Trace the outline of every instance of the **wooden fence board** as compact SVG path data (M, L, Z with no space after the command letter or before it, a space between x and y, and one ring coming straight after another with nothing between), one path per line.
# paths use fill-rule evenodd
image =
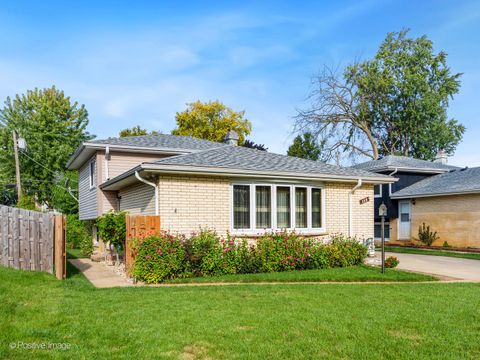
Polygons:
M133 263L133 257L131 245L131 240L137 238L160 233L161 228L160 225L160 216L129 215L126 215L126 232L125 255L125 264L126 270L128 275L131 275L131 270Z
M65 219L62 215L54 216L48 213L43 213L4 206L0 204L0 265L26 270L54 272L54 262L57 277L63 279L66 277L66 248L65 244L66 240L66 226ZM56 257L54 253L56 247L58 252ZM57 239L58 245L54 246L55 239ZM58 219L56 223L54 219Z

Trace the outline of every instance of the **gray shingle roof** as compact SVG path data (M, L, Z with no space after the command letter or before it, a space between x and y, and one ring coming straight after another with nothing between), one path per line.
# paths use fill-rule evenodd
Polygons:
M352 168L376 172L392 170L395 170L396 168L408 170L417 170L425 172L439 173L459 168L457 167L440 163L400 156L389 155L382 158L383 159L369 161L352 166Z
M151 148L166 148L174 150L187 150L196 151L209 149L226 146L226 144L196 138L189 136L181 136L165 134L154 135L136 136L120 138L112 138L100 140L92 140L87 143L98 144L138 147Z
M184 155L179 155L162 159L151 163L158 165L171 165L201 167L210 167L241 170L256 171L260 172L317 174L328 175L354 177L373 177L387 180L391 180L391 177L373 173L358 169L340 167L317 161L313 161L269 152L237 146L226 146L218 148ZM143 164L148 166L148 163Z
M427 178L392 194L391 198L406 198L427 196L456 194L461 193L480 192L480 167L473 168L466 168L452 171Z

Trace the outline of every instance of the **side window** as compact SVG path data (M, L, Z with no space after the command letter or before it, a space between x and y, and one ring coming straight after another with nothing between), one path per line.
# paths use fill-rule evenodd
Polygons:
M381 184L379 185L374 185L374 197L377 198L382 197L382 186Z
M89 182L90 188L96 187L95 186L95 165L96 165L94 160L92 160L89 164Z

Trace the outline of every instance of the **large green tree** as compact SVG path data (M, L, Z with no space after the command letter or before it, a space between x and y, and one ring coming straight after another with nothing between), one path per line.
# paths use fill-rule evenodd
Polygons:
M234 130L239 136L239 143L243 145L246 135L249 135L251 131L251 124L249 120L245 119L245 111L236 112L222 103L218 101L201 102L199 101L196 102L187 104L188 108L185 111L176 113L176 120L177 126L171 133L175 135L179 135L190 136L213 141L221 142L229 130Z
M75 194L69 192L69 188L77 189L77 177L75 172L66 171L65 166L70 156L82 142L94 138L86 130L88 122L88 113L84 106L72 101L64 92L52 87L51 88L30 90L21 95L16 95L14 99L8 98L0 112L0 172L3 176L3 182L15 183L15 171L12 132L16 131L18 135L26 140L27 148L20 151L20 167L23 191L26 195L34 196L38 203L66 213L71 213L77 211L78 202L74 199Z
M327 140L326 151L333 153L338 150L342 150L352 155L362 155L375 159L388 154L402 155L429 160L434 159L438 150L445 150L447 154L451 155L462 138L465 128L455 120L447 117L447 108L451 99L459 91L461 74L452 72L447 64L445 51L435 52L431 41L425 36L414 38L408 37L408 30L389 33L373 59L348 66L342 77L328 68L314 80L316 85L311 95L312 105L309 109L299 111L296 124L298 131L311 130L315 136Z
M322 146L317 141L311 133L308 132L301 135L296 136L292 144L287 151L287 155L302 158L316 161L320 159L321 154L322 150Z

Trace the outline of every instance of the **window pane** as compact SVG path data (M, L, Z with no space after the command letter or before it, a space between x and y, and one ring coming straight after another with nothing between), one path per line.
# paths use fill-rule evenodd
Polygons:
M374 195L381 195L381 185L374 185Z
M291 226L290 221L291 223L290 208L290 187L282 187L278 186L277 189L277 228L290 228Z
M312 200L311 198L312 204L312 227L315 228L319 228L322 226L321 221L321 189L316 188L312 188Z
M261 228L271 228L271 186L256 186L256 227L260 229Z
M307 228L307 188L295 188L295 210L296 228Z
M374 238L379 239L381 238L381 223L375 223L374 228ZM389 223L385 223L384 232L386 240L387 239L389 239L390 231Z
M90 183L90 187L93 187L95 184L94 178L95 174L95 162L93 161L91 162L90 163L90 172L89 177Z
M250 229L250 186L246 185L235 185L234 188L233 200L234 212L234 223L233 227L236 229Z

